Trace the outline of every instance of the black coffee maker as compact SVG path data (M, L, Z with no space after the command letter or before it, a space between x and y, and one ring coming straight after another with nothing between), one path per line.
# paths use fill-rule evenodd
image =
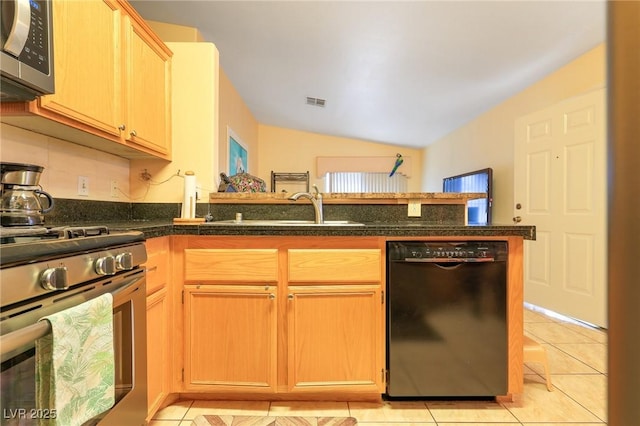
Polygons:
M42 226L44 222L44 215L53 209L54 201L50 194L41 189L39 181L44 167L29 164L11 163L1 162L0 167L1 182L0 191L0 222L2 226Z

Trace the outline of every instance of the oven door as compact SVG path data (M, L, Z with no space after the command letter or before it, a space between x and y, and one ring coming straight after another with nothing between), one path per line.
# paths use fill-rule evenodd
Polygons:
M121 275L73 288L44 300L37 301L2 313L0 349L2 353L0 383L0 424L5 425L36 425L41 418L55 417L55 411L37 410L35 404L35 341L50 330L48 322L37 322L44 316L67 309L108 292L113 294L113 311L116 402L112 409L86 422L85 425L143 424L147 413L146 404L146 348L145 269L138 269Z

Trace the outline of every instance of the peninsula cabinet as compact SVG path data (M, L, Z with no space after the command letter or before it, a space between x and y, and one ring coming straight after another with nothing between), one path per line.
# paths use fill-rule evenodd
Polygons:
M292 392L306 392L326 390L336 391L353 389L382 392L384 377L382 358L383 339L382 314L384 303L382 295L382 261L380 249L293 249L288 251L288 294L287 298L288 344L288 390Z
M186 390L218 389L230 392L236 391L265 393L275 392L277 367L276 363L278 252L274 249L187 249L184 254L185 268L184 304L185 332L184 355L184 386Z
M1 104L3 122L129 158L143 157L169 159L171 154L170 105L170 80L171 52L144 22L125 0L93 0L87 1L59 0L53 2L55 94L42 96L31 102Z
M186 330L185 353L185 387L189 390L196 390L206 387L225 388L229 391L240 390L258 392L271 392L275 391L276 363L276 287L243 285L186 285L185 291Z
M384 394L384 349L383 244L380 238L312 237L303 239L292 237L217 237L195 236L182 238L174 253L175 265L182 268L184 334L181 339L183 343L183 372L182 387L173 391L206 393L249 398L251 394L278 394L314 398L325 395L348 398L357 394L364 398Z

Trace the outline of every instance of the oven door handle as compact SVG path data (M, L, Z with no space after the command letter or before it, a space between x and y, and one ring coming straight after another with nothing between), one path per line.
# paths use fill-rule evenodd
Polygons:
M49 321L39 321L36 323L6 334L0 337L0 356L4 356L4 355L31 343L35 342L36 340L45 336L52 330ZM123 293L135 286L140 280L140 277L130 282L126 285L112 292L111 293L114 299L114 303L119 294ZM114 307L118 305L115 302Z
M51 324L47 321L39 321L37 323L4 335L0 339L1 356L33 342L47 335L51 330Z

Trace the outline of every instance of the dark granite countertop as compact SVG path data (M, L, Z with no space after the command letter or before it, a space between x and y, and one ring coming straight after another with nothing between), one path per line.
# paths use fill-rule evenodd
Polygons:
M142 232L146 238L174 235L230 235L331 236L436 237L502 237L517 236L532 240L536 239L535 226L500 224L489 226L465 226L465 204L422 204L421 218L407 218L407 205L378 205L374 204L342 205L325 205L324 220L344 220L363 223L364 226L296 225L286 226L228 225L210 223L198 224L174 224L173 218L180 216L180 204L170 203L129 203L56 199L56 209L46 217L46 226L106 226L113 231L137 230ZM294 204L285 205L271 204L198 204L196 214L198 218L210 214L215 221L229 220L241 213L245 219L286 220L293 218L300 220L314 220L314 210L307 204Z
M298 225L287 226L247 225L242 226L213 224L206 223L202 224L175 225L172 221L160 220L156 221L138 221L105 223L112 231L127 230L137 230L143 232L146 238L150 238L168 235L218 235L223 236L238 235L321 236L357 236L428 237L439 236L461 237L497 237L519 236L529 240L535 240L535 226L514 225L468 226L431 224L427 222L374 222L364 223L364 226L336 226L326 225L322 226L310 225L306 226Z

